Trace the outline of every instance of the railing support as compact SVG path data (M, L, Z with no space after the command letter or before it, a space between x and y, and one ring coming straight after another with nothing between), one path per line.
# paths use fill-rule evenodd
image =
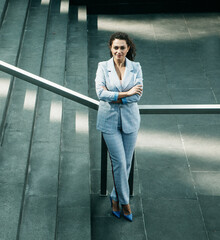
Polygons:
M134 190L133 192L134 187L133 189L134 175L134 171L135 157L135 151L134 151L132 159L131 170L130 169L129 181L130 195L131 196L135 195L134 194Z
M106 196L107 194L107 147L104 139L102 133L101 135L101 194L102 196Z

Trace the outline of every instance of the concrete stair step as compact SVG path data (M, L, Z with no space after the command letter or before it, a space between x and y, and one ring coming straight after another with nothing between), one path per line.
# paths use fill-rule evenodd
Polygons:
M90 204L89 159L88 126L88 110L63 98L40 88L36 108L36 115L33 135L30 155L29 166L20 231L19 239L53 239L55 235L59 239L90 239ZM67 35L69 39L77 33L75 23L70 21L67 33L68 16L66 13L66 1L57 2L52 0L50 10L43 62L42 67L42 76L59 84L63 84L76 90L76 76L83 81L82 86L86 86L87 80L87 59L82 65L81 69L77 69L77 66L65 67L66 61L66 49L68 53L67 66L69 66L72 59L71 55L75 55L79 47L75 47L76 52L71 50L76 42L67 41ZM86 45L87 40L78 38L78 43ZM82 33L86 34L86 22ZM84 124L82 128L82 122L87 123L87 128ZM84 87L83 94L88 90ZM71 84L73 77L75 84ZM67 77L65 78L65 68ZM81 27L78 31L82 31ZM85 53L84 57L88 55Z
M78 239L84 240L91 239L90 205L90 166L89 143L88 114L88 108L65 99L63 101L63 122L62 127L61 150L60 180L59 191L58 217L59 222L58 229L58 238L67 240ZM70 88L83 94L88 95L88 87L87 52L87 34L86 9L84 8L70 7L70 18L68 28L67 55L66 62L66 87ZM78 21L78 18L85 19L85 21Z
M26 187L26 176L28 169L29 153L29 149L31 142L33 124L35 112L35 104L37 96L37 88L29 84L18 79L15 79L10 101L7 112L4 137L0 151L0 193L0 202L6 203L8 207L6 209L1 203L0 208L0 221L3 226L8 226L1 229L0 235L0 239L15 239L19 236L20 228L21 213L23 212L23 194ZM48 7L42 7L39 0L38 2L38 6L36 6L37 0L34 6L33 2L30 6L29 13L26 24L22 47L20 51L18 66L31 72L39 75L41 71L41 61L43 53L44 41L44 37L46 30L46 26L48 11ZM38 47L33 50L33 46L38 46ZM41 28L38 27L40 23Z
M5 14L7 9L8 4L8 0L2 0L0 3L0 27L1 27L4 17Z
M60 147L62 123L62 98L43 89L39 89L35 112L36 113L30 153L29 166L26 188L24 199L23 211L20 228L20 239L54 239L57 234L57 230L59 222L58 217L57 207L59 199L60 158ZM46 39L42 67L41 76L60 84L64 84L65 68L66 43L68 16L69 15L60 13L60 1L51 0L50 12L48 21Z
M29 4L29 0L23 0L19 1L15 0L8 0L7 12L4 16L4 22L1 26L0 33L0 52L1 60L5 61L14 65L17 65L18 58L23 37L24 29L25 24L27 16L27 11ZM1 140L5 125L4 121L7 114L7 109L10 98L13 82L10 76L0 72L0 138Z
M15 239L55 239L91 239L90 192L90 163L89 144L88 109L78 104L62 98L45 90L36 87L19 79L14 79L9 95L8 89L1 90L5 97L0 109L5 113L3 121L4 129L0 150L0 221L4 228L0 234L0 239L8 240ZM2 55L2 60L13 64L32 73L39 75L86 95L88 94L87 44L87 32L86 11L84 7L71 7L68 20L68 1L51 0L50 5L42 4L41 0L32 0L23 7L23 13L24 21L19 21L16 25L20 31L20 41L12 40L18 37L18 32L12 33L16 30L9 23L16 23L9 1L9 8L2 27L0 40L3 43L0 48ZM10 76L2 74L8 81L8 88L10 88ZM22 16L20 12L18 19Z

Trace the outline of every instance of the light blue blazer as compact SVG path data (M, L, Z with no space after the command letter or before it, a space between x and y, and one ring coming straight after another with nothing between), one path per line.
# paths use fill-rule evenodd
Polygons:
M131 133L138 130L140 126L140 116L139 109L137 103L140 99L141 96L137 94L128 97L122 98L122 104L112 103L118 99L118 93L121 92L130 90L134 86L139 84L143 85L143 81L142 72L141 68L140 63L131 61L126 58L126 67L123 79L121 84L118 76L115 69L113 58L109 59L111 60L100 62L98 65L95 82L96 82L96 92L98 97L100 101L97 118L97 129L103 132L108 133L113 133L117 131L119 115L120 114L122 126L123 133ZM109 91L104 90L101 86L105 86Z

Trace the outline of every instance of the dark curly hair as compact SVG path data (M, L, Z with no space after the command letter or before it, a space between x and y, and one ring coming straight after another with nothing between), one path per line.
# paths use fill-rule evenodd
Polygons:
M134 61L134 59L136 55L136 49L135 45L131 39L129 38L128 34L121 32L115 32L117 33L113 33L110 37L109 42L109 48L111 48L112 44L115 39L125 40L127 44L130 48L126 56L129 60ZM112 58L112 54L110 50L110 55Z

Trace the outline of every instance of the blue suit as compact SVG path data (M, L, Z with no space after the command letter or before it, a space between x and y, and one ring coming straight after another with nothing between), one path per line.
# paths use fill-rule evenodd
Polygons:
M141 67L139 63L133 62L126 58L126 68L121 85L114 66L113 57L110 60L99 63L96 76L96 89L97 95L100 100L100 102L97 119L97 129L103 132L108 133L112 133L117 130L118 116L120 113L122 124L122 129L124 133L130 133L138 130L140 125L140 118L139 109L137 103L140 99L140 97L138 94L124 98L122 98L123 104L115 104L110 102L118 100L118 92L127 91L137 84L143 85L143 80ZM109 90L107 91L103 90L102 86L104 86Z
M113 103L117 101L119 92L128 91L134 86L139 84L143 85L143 80L141 67L138 62L133 62L126 58L126 69L121 84L115 68L113 57L110 60L99 63L96 75L96 89L97 95L100 101L97 118L97 129L101 131L105 140L109 152L112 165L114 185L111 196L114 201L118 201L122 204L129 204L129 187L128 180L130 172L131 163L136 141L138 131L140 124L140 115L137 103L140 99L140 95L136 94L128 97L122 98L122 103ZM108 89L106 90L102 89L104 85Z

